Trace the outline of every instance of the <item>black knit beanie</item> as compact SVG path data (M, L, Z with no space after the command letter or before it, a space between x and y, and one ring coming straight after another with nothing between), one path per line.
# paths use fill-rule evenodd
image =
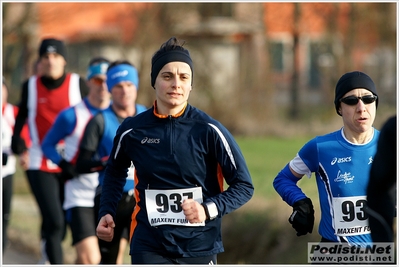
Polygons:
M338 80L335 91L335 98L334 102L337 114L341 116L339 112L340 103L340 99L348 92L354 89L359 88L363 88L368 90L374 95L378 96L376 92L376 88L374 83L372 79L366 74L362 72L358 71L354 71L345 74ZM376 108L378 105L378 97L376 103Z
M180 46L169 46L163 47L162 45L161 49L156 52L152 58L151 77L151 86L154 87L155 81L157 76L159 72L163 67L165 65L171 62L177 61L187 63L190 67L192 74L192 78L193 76L193 63L188 50ZM193 83L193 78L192 80Z
M57 53L64 57L65 60L66 58L66 48L63 42L59 40L53 38L49 38L47 39L43 39L39 49L39 57L40 57L47 53Z

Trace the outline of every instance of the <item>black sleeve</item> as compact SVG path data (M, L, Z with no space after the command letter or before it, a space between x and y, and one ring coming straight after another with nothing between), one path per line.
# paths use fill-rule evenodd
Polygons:
M370 171L370 178L368 188L368 194L375 194L377 195L386 193L396 182L396 116L391 118L386 122L381 130L380 135L378 142L377 149Z
M97 150L101 140L104 130L104 118L102 114L103 113L99 113L91 119L88 123L85 130L83 137L81 141L79 149L79 153L76 164L76 168L79 173L89 173L103 170L105 166L106 162L97 156Z
M373 242L393 242L394 235L392 227L396 211L396 146L396 116L391 118L386 122L381 130L376 153L370 170L370 176L367 191L367 197L369 212L369 222L371 231L371 235Z
M86 83L85 79L84 79L81 77L80 76L79 83L80 87L80 91L82 98L86 97L88 95L89 89Z
M19 110L17 115L16 118L13 135L18 136L20 136L20 134L28 116L28 109L27 105L28 97L28 80L23 83L20 101L18 105Z
M6 165L8 161L8 154L7 154L3 152L2 153L2 166Z

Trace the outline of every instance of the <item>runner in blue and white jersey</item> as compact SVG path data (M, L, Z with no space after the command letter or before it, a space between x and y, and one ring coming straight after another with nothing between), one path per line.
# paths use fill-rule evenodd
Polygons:
M113 142L118 126L128 117L132 117L148 109L144 106L136 103L137 94L139 83L139 78L137 70L130 62L117 60L111 63L107 71L107 83L108 89L111 93L112 103L110 107L94 116L88 123L80 144L80 152L77 161L77 168L80 173L84 173L99 172L98 183L94 199L94 204L96 219L96 225L100 199L102 192L104 176L104 168L112 149ZM115 238L110 242L99 240L102 264L123 264L123 256L129 237L131 216L136 202L133 195L134 187L134 166L130 165L128 178L124 184L123 195L118 204L116 219L118 223L115 229Z
M342 116L343 126L340 130L321 136L316 137L304 145L295 157L280 172L274 180L273 185L284 201L293 207L293 212L289 219L298 236L312 232L314 223L314 211L312 202L296 183L305 175L310 178L312 173L315 173L319 196L321 215L319 230L323 242L338 242L350 245L358 245L363 246L371 242L370 229L366 209L366 195L370 169L376 151L379 132L373 127L378 101L375 84L369 76L359 71L345 73L339 80L336 86L334 102L337 114Z

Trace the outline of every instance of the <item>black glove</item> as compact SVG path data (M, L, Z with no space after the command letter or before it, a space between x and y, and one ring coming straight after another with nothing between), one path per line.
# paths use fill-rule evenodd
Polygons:
M19 136L12 136L11 148L14 154L19 155L23 153L27 148L24 139L23 139Z
M6 165L8 160L8 154L7 154L3 152L2 155L2 166Z
M74 165L67 161L63 159L63 161L62 159L58 165L62 169L61 178L64 181L66 181L75 177L79 174L78 173L76 170Z
M293 212L289 218L289 222L291 223L293 228L297 231L297 236L305 235L308 233L312 233L313 228L314 224L314 210L313 205L311 199L307 198L305 198L294 203L293 208Z

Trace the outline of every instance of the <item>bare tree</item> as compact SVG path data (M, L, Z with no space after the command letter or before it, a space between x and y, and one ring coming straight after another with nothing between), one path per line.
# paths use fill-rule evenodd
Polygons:
M8 77L12 84L19 84L26 78L32 74L32 68L36 55L37 33L37 21L35 5L34 3L3 3L3 72L6 77ZM22 69L17 68L22 65Z
M300 8L300 3L294 3L294 17L293 24L294 22L293 29L293 58L294 56L293 64L294 64L293 68L291 84L291 101L289 117L293 120L297 119L299 116L299 101L298 96L299 86L299 75L300 71L299 60L299 42L300 28L299 30L300 24L301 15Z

